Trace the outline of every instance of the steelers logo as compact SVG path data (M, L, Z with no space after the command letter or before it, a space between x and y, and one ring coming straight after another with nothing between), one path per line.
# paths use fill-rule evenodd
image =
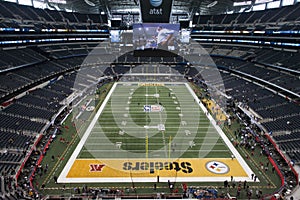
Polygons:
M206 163L206 169L211 172L215 174L225 174L229 172L229 168L225 163L217 161L211 161Z

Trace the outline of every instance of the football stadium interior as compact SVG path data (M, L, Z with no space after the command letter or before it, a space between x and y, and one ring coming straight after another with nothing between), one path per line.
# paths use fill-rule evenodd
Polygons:
M300 200L299 176L300 166L300 0L0 0L0 200L47 199L249 199L279 199Z

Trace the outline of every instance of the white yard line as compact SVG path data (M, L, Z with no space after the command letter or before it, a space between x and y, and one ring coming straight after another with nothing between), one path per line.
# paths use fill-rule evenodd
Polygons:
M117 150L102 150L96 149L92 150L94 149L90 149L88 150L82 150L82 152L120 152ZM224 150L189 150L189 152L197 152L195 153L200 152L224 152ZM144 152L144 150L137 150L134 152ZM185 150L181 151L183 150L178 150L178 152L185 152ZM110 160L112 158L105 158ZM125 159L124 157L123 161ZM126 159L128 159L127 157Z
M207 129L207 127L208 124L206 124L205 123L206 127L199 127L199 129ZM108 127L110 126L104 126L107 128L117 128L114 126ZM188 126L191 128L198 128L198 126ZM102 133L104 132L98 131L94 131L93 132L98 133ZM128 128L135 129L139 129L136 127L130 127ZM178 128L175 126L173 127L169 126L169 128ZM95 127L95 130L97 128L102 129L100 126L99 127ZM210 131L212 132L216 132L213 128L214 131ZM155 126L156 129L158 127L156 126ZM154 126L152 127L154 128Z
M168 151L167 153L168 150L167 149L165 136L163 131L162 133L162 137L164 145L165 153L165 157L168 158ZM160 111L159 114L160 124L162 124L162 116ZM156 92L156 94L158 94L157 90L157 86L155 86ZM159 100L158 96L157 99L158 105L160 103Z
M133 182L137 183L137 182L141 183L142 182L146 183L153 182L157 182L157 178L156 176L154 177L146 177L148 178L140 177L132 177L116 178L112 177L108 178L68 178L68 183L129 183ZM160 175L160 182L164 182L167 183L168 181L173 182L224 182L225 180L230 181L230 177L211 177L213 176L205 177L180 177L176 176L168 177L161 177ZM243 181L247 180L247 182L251 182L251 178L247 179L244 178L246 177L233 177L236 182Z
M149 137L148 133L148 129L146 127L145 129L145 156L147 160L149 156L149 146L148 142L149 140L148 136ZM146 86L146 105L148 105L148 86ZM148 117L147 115L151 115L149 113L147 114L146 112L146 126L148 125Z
M217 145L221 145L225 146L224 145L223 143L203 143L202 145L206 146ZM99 143L97 142L95 143L88 143L85 145L94 146L99 146ZM139 145L139 146L142 144L138 143L127 143L128 145L132 145L136 146ZM155 146L159 146L162 144L156 143L151 143L151 142L148 144L157 145ZM101 146L111 146L111 144L105 143L106 144L101 144ZM178 145L183 144L187 144L185 143L177 143Z

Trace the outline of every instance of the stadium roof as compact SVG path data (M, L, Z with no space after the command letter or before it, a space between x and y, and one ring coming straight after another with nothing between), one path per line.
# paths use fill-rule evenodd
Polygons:
M173 0L173 7L172 14L185 16L185 18L189 18L195 14L203 15L208 14L218 14L238 12L244 12L252 10L262 10L270 8L274 8L286 5L291 5L297 2L300 2L300 0ZM110 16L121 14L139 14L139 0L31 0L7 0L5 1L18 2L19 4L32 5L41 8L47 8L59 10L72 11L83 13L99 13L103 14L108 13L109 17Z
M139 9L139 0L63 0L67 3L59 7L75 10L79 12L90 12L94 13L107 12L110 14L117 13L132 13L130 14L138 13ZM232 11L234 9L233 2L244 2L244 0L217 0L219 1L213 0L174 0L173 7L173 14L187 14L187 13L191 14L195 13L204 14L217 14L224 13L228 11ZM58 3L58 0L53 1Z

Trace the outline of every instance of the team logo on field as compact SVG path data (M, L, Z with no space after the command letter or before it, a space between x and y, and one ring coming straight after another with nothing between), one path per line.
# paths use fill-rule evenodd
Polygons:
M102 172L102 171L105 166L104 164L90 164L90 172Z
M144 105L144 112L162 112L163 110L163 106L159 105Z
M206 169L211 172L217 174L225 174L229 172L229 168L225 163L217 161L211 161L207 163L206 164Z

